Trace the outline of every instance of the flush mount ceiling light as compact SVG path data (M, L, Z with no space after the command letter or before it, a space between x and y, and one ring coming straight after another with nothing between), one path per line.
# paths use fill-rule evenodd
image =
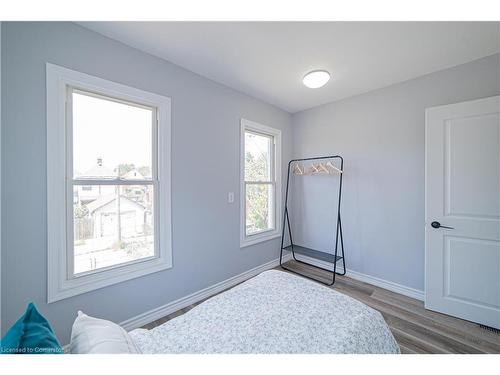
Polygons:
M323 86L329 81L330 77L330 73L326 71L322 70L317 70L307 73L303 78L303 83L306 87L311 88L319 88Z

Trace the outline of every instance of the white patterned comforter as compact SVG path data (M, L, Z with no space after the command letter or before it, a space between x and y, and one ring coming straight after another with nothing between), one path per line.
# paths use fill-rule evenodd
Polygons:
M190 311L151 330L137 329L130 332L132 338L142 353L399 353L400 349L380 313L360 302L345 295L303 278L271 269L219 295L215 296L190 310Z

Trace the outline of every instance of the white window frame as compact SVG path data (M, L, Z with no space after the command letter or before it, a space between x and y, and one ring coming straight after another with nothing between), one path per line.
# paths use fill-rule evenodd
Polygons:
M135 278L167 269L172 267L171 198L171 102L170 98L141 90L48 63L46 67L47 101L47 247L48 251L47 270L47 301L50 303ZM71 149L72 145L71 132L67 125L68 109L68 87L106 97L155 108L156 116L156 128L153 133L153 143L158 155L153 161L153 168L157 168L157 179L154 183L156 212L155 221L155 256L141 259L76 275L70 274L72 269L72 259L68 260L68 247L74 245L68 241L72 239L72 217L73 191L69 189L68 179L73 180L73 176L67 173L73 169L67 166L71 161ZM119 184L118 179L108 183Z
M281 134L281 130L242 118L240 125L240 247L245 247L273 239L281 236L281 219L280 221L282 202L282 190L281 181L282 177ZM246 235L246 192L245 169L245 133L247 130L251 132L258 133L267 136L272 137L274 141L274 152L272 152L271 174L274 179L274 214L275 228L254 234L250 235Z

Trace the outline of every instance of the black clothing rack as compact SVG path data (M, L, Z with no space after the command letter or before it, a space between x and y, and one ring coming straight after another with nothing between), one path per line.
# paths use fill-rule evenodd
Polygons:
M325 156L289 160L288 167L285 202L281 240L280 263L281 268L291 272L322 283L326 285L334 285L336 275L345 275L346 273L343 241L341 219L340 208L342 191L343 163L343 158L338 155L333 156ZM288 202L290 179L290 174L292 163L295 163L316 160L340 160L340 170L337 215L337 223L335 229L335 241L334 254L324 252L293 244L292 232L290 224L290 220L288 210ZM282 262L283 256L283 250L291 251L294 261L329 272L332 276L332 282L325 282L320 280L303 274L295 270L285 267ZM312 264L296 258L295 253L325 262L333 264L333 270ZM284 247L285 228L287 224L290 241L290 245ZM337 264L341 259L343 267L343 273L337 272ZM339 250L339 238L340 240L340 253Z

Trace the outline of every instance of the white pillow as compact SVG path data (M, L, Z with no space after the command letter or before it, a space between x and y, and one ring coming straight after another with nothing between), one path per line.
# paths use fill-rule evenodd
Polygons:
M78 311L78 315L72 327L70 349L70 353L75 354L134 354L139 353L139 351L126 331L121 327L113 322L88 316L80 311Z

